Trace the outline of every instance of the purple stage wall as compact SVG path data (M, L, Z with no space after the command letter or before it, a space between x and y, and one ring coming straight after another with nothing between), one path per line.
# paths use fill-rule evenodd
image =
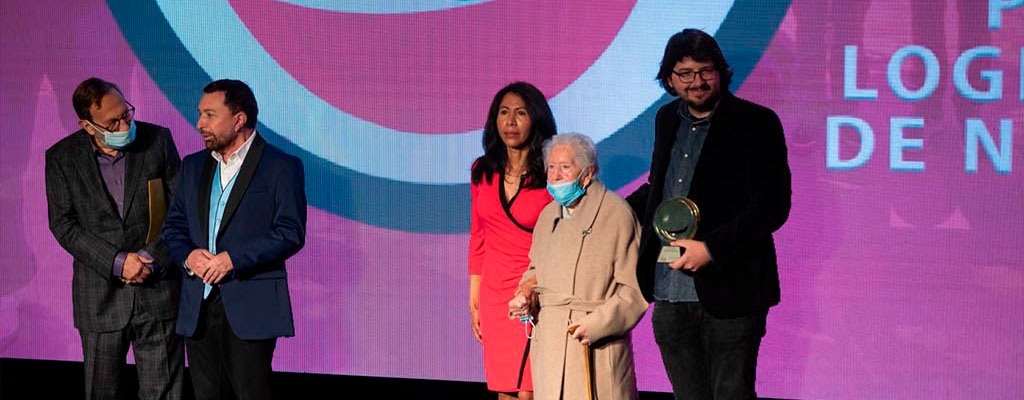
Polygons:
M811 399L1018 399L1024 397L1024 115L1024 8L1019 1L731 1L633 2L454 0L376 2L260 1L38 1L3 2L0 6L0 227L0 357L81 360L80 341L71 321L71 259L48 232L43 176L43 150L78 127L69 99L76 83L92 75L117 82L138 109L136 118L170 127L182 156L203 146L194 127L199 90L210 78L237 77L252 83L261 106L261 134L305 160L310 203L307 245L288 265L297 336L279 342L273 367L283 371L474 381L483 380L481 349L470 332L467 299L468 163L480 153L480 131L491 94L508 82L521 79L536 83L549 96L561 131L583 131L598 141L604 180L625 196L647 176L654 111L667 99L653 78L667 37L686 26L706 29L720 39L738 75L732 88L738 95L775 109L785 126L793 179L793 210L777 237L783 302L771 310L759 360L758 389L760 396ZM641 390L669 390L647 315L633 334Z

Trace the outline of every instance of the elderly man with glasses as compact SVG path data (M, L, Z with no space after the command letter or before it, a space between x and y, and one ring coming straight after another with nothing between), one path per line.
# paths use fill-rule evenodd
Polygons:
M81 335L85 372L85 390L87 399L120 399L128 346L133 348L139 379L139 399L181 399L183 376L183 340L174 333L180 287L180 276L158 235L181 161L169 130L163 127L134 120L134 109L115 84L91 77L78 85L71 98L80 128L45 151L45 179L50 229L58 242L73 258L72 298L74 323Z

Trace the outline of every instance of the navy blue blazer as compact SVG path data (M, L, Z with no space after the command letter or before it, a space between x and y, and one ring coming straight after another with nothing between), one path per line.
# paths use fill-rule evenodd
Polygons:
M257 135L254 139L239 172L229 197L216 242L218 252L228 252L235 270L219 283L225 312L230 326L237 337L249 340L294 336L294 327L284 262L303 247L305 238L306 210L303 166L301 160L276 148ZM187 156L183 161L177 187L161 234L173 259L182 267L189 254L196 249L207 249L211 183L217 166L208 149ZM199 277L184 273L176 329L178 334L189 337L194 334L198 320L204 285Z

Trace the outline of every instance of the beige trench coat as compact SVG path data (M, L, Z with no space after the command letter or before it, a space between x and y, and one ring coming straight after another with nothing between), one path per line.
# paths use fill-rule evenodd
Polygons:
M539 400L585 399L587 390L582 345L566 332L571 322L580 321L591 338L593 398L602 400L633 399L637 397L630 331L638 322L648 306L640 291L635 274L640 234L640 227L631 209L623 199L595 179L570 217L561 219L561 207L556 201L543 208L536 225L530 253L531 264L522 281L536 275L540 307L531 347L532 372L535 398Z

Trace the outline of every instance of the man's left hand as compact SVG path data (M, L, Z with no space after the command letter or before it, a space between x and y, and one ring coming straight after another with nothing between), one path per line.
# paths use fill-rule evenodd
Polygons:
M215 284L221 282L233 269L233 265L229 255L227 252L222 252L217 254L211 259L209 261L209 267L203 274L202 279L204 283L211 284Z
M681 239L671 243L671 245L685 249L679 259L669 264L672 269L681 269L686 271L695 272L707 265L711 259L710 255L704 242L687 239Z

